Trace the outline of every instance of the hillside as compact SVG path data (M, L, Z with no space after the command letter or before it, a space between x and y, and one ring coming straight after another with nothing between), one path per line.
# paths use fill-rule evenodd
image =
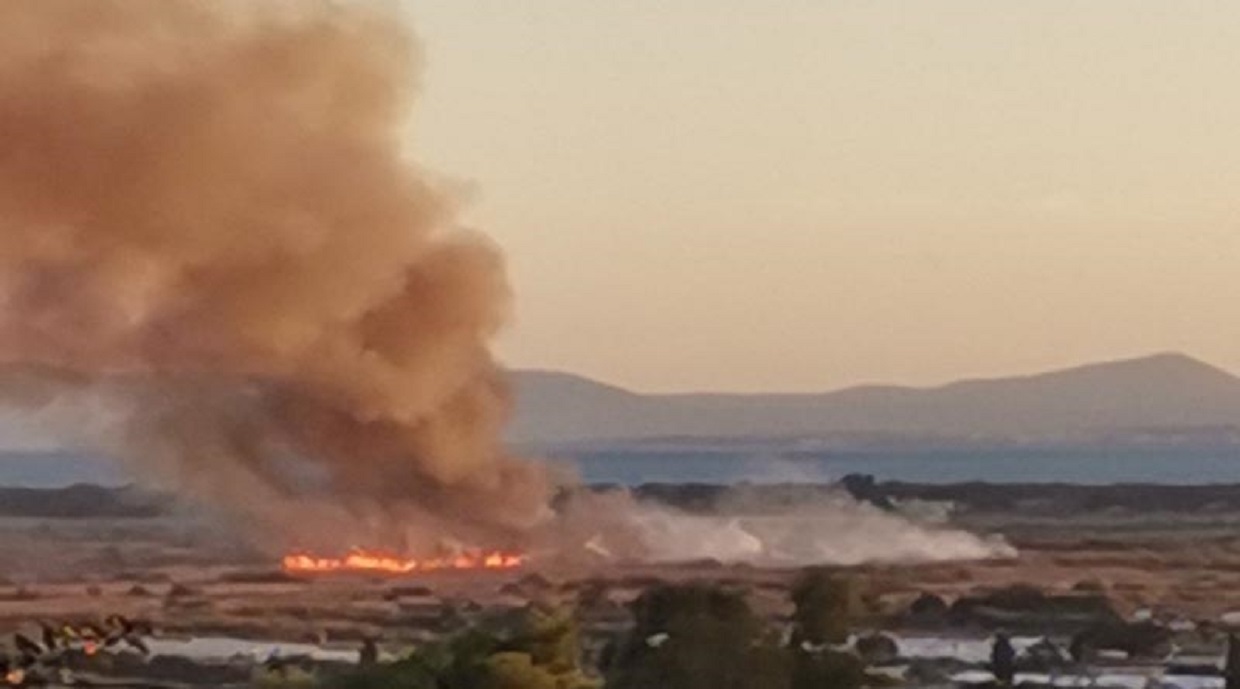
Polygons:
M517 412L509 436L512 441L531 445L606 440L632 440L668 437L733 438L756 437L821 437L836 434L866 434L888 436L938 436L1033 441L1088 435L1240 426L1240 377L1181 354L1162 354L1143 358L1095 364L1029 376L963 381L932 388L869 386L815 394L640 394L560 372L516 372Z

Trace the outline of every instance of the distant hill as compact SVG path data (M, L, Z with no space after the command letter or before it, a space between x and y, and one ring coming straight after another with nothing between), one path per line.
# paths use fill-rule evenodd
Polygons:
M535 445L684 437L703 438L819 438L845 434L883 436L921 436L1032 442L1070 438L1194 432L1231 433L1240 426L1240 377L1182 354L1161 354L1137 359L1088 365L1030 376L963 381L932 388L865 386L818 394L640 394L565 373L538 371L516 371L517 412L508 437L514 442Z

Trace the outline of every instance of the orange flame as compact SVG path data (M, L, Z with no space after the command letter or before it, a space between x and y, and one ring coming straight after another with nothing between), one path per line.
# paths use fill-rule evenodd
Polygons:
M363 572L393 574L404 574L450 570L465 570L484 569L493 570L518 568L524 564L525 559L522 555L497 551L489 552L471 552L446 557L424 558L406 558L378 552L357 549L342 557L321 557L303 553L288 554L283 557L282 565L285 572L306 574L344 572Z

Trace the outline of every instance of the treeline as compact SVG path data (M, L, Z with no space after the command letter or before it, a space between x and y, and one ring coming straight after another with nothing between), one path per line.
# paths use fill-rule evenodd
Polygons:
M845 689L881 684L882 678L869 675L862 660L847 648L850 618L859 610L860 599L850 581L820 571L806 574L791 591L794 612L790 625L770 625L753 611L741 591L701 584L661 585L648 589L631 604L632 623L628 630L614 638L589 662L585 662L578 626L570 611L537 606L479 623L441 642L421 646L400 660L382 663L371 659L350 673L320 680L304 679L309 685L335 689L652 689Z

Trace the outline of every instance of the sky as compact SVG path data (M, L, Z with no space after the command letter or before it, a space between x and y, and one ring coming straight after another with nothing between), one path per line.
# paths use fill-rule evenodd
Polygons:
M507 253L516 296L514 322L497 347L510 366L563 369L640 390L814 391L873 381L928 385L965 377L1008 375L1175 349L1240 372L1240 88L1240 3L1130 0L1054 1L588 0L410 0L427 61L411 146L418 160L471 190L463 221L489 234Z

